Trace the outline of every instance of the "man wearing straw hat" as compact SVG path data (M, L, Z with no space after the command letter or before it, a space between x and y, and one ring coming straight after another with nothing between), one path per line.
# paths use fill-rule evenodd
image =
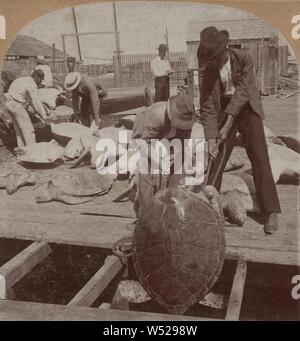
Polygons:
M279 227L277 213L281 212L277 191L272 174L262 120L264 119L264 113L254 78L253 65L250 55L241 50L228 48L229 36L228 31L220 31L212 26L204 29L200 34L200 44L198 50L199 67L206 64L202 82L200 103L201 109L201 119L204 129L205 137L208 142L209 156L213 160L207 183L213 185L220 191L223 171L232 151L237 133L241 135L248 157L251 162L253 175L257 198L262 212L265 216L264 229L266 234L274 233Z
M79 72L72 72L66 76L64 85L65 89L72 92L72 101L75 118L76 121L80 120L82 124L89 127L94 119L96 124L99 128L101 123L100 112L100 101L99 97L105 97L106 93L102 87L99 78L94 77L94 78L88 76L84 74L80 74ZM79 103L81 98L81 104Z
M45 75L41 85L44 87L49 87L53 86L53 79L50 67L47 65L46 64L45 57L41 55L38 55L36 61L37 59L37 65L35 69L36 70L41 70L44 72L44 76Z
M181 154L180 162L184 162L184 157L181 153L184 152L184 140L189 139L191 135L191 131L195 120L195 115L193 103L188 95L183 95L171 96L167 102L158 102L147 108L147 112L142 117L142 119L136 121L133 131L133 139L139 139L141 162L144 166L140 167L139 172L136 177L137 193L135 199L135 210L138 216L141 209L154 195L159 190L171 186L176 186L183 175L182 164L177 164L175 160L177 152ZM162 174L161 164L159 166L159 172L156 173L152 171L157 165L155 158L157 154L154 147L154 143L158 141L172 141L176 138L180 144L179 148L172 153L168 171ZM178 165L179 169L175 169Z
M166 44L160 44L158 48L159 54L156 58L151 61L151 68L152 72L155 77L155 102L163 101L167 101L170 95L170 90L169 77L172 71L169 60L166 58L167 46Z

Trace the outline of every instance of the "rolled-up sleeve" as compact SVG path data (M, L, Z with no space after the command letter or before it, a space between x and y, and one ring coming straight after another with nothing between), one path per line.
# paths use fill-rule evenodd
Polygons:
M29 88L31 89L28 89L29 97L30 95L32 105L35 111L44 119L46 118L46 111L42 103L39 98L37 89L33 88Z

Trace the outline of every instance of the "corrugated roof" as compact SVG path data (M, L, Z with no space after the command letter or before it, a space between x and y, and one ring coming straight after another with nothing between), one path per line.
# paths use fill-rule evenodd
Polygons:
M33 37L19 34L15 39L7 51L6 56L18 56L35 57L38 55L42 55L45 57L52 57L52 46L49 45ZM56 49L56 58L63 58L64 56L62 51Z
M267 24L263 21L259 19L240 19L236 20L206 21L197 22L193 21L188 23L187 30L186 41L200 41L200 33L205 27L212 26L216 26L219 30L222 29L226 30L229 32L231 40L240 39L254 39L275 36L279 36L279 33L271 26Z

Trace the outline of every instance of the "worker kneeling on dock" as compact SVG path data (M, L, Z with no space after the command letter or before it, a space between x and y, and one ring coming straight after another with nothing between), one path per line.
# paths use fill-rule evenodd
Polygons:
M275 232L278 228L278 218L277 213L281 212L280 205L271 169L263 126L264 113L254 78L253 65L250 55L241 50L228 48L229 36L228 31L220 31L211 26L204 29L200 34L200 44L198 50L199 67L205 67L202 84L200 106L200 116L204 129L205 137L208 142L208 147L212 165L208 180L208 184L215 186L218 191L221 187L222 175L233 148L237 133L241 135L248 157L251 162L255 188L261 211L265 216L264 230L267 234Z
M79 72L72 72L66 76L64 85L65 89L72 92L72 100L74 115L76 121L81 121L82 124L89 127L94 119L96 124L99 128L101 123L100 110L100 99L106 96L106 93L102 87L99 78L95 77L90 77L84 74L80 74ZM79 103L81 98L81 104Z
M32 144L36 142L34 128L28 113L26 109L30 103L35 112L44 123L47 120L46 111L38 96L38 87L42 82L44 78L44 72L41 70L34 70L30 76L22 77L15 79L11 84L8 91L6 106L14 127L17 138L17 143L18 147L21 147Z

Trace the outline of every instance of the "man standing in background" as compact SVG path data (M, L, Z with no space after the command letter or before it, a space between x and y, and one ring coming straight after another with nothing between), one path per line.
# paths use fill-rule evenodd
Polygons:
M151 70L155 77L155 102L163 101L167 101L170 96L170 90L169 77L172 71L169 60L167 58L166 60L167 45L161 43L158 48L159 54L156 58L151 61Z
M53 86L53 80L51 70L49 66L45 64L45 57L41 55L40 55L38 56L37 57L37 65L35 69L36 70L42 70L44 73L44 80L43 80L41 85L44 87L49 87Z

